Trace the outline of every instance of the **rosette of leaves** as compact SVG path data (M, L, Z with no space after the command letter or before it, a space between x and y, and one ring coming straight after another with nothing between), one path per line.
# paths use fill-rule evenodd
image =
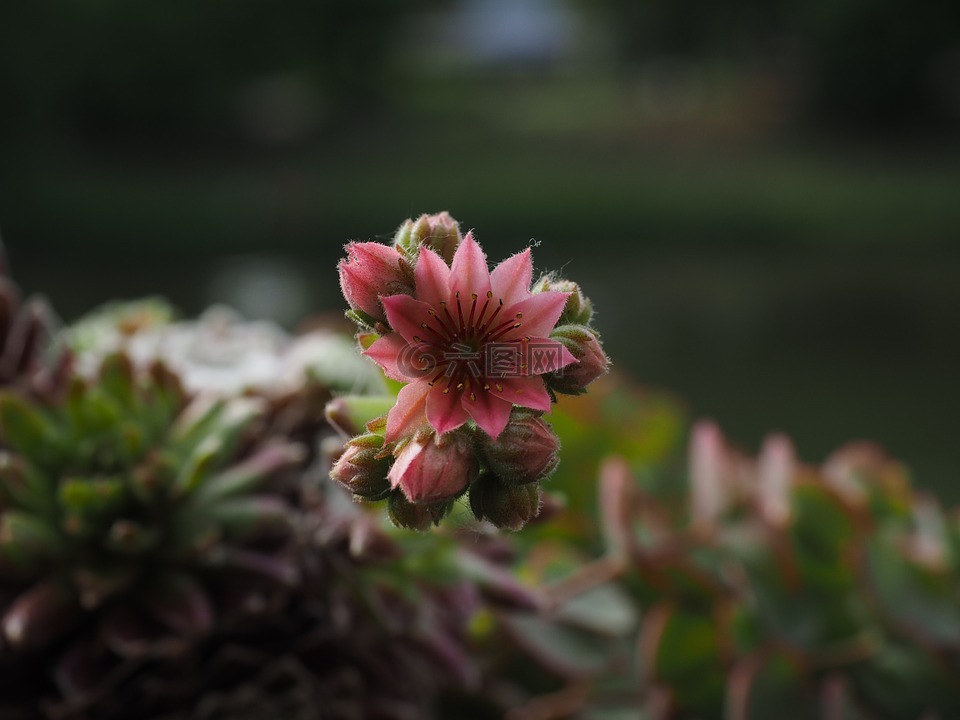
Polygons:
M128 354L136 366L145 368L158 360L178 374L188 392L213 393L223 397L248 396L261 398L265 403L263 433L301 440L312 454L319 440L329 434L323 408L336 393L383 393L383 379L368 362L357 356L351 337L332 328L315 329L293 337L271 322L246 320L228 307L214 306L195 319L176 320L173 308L162 299L150 298L133 302L111 303L90 313L62 333L63 341L77 354L78 371L92 377L106 355L122 350Z
M33 404L14 394L0 394L0 436L6 449L0 455L0 630L3 664L17 671L1 674L0 705L28 707L40 697L49 697L51 716L70 716L91 704L137 665L151 658L176 656L213 630L221 619L274 606L300 582L300 569L293 556L299 515L290 501L295 495L284 472L299 465L304 453L298 445L282 441L258 442L253 428L261 416L261 404L253 399L189 399L176 376L157 363L141 373L123 353L106 357L95 381L74 380L62 401L52 405Z
M601 475L601 502L609 554L599 563L621 576L645 612L637 646L636 702L653 718L810 718L903 719L960 717L960 547L956 512L945 512L933 498L913 491L903 466L869 445L854 445L838 451L820 468L799 463L787 438L770 437L757 460L731 451L713 425L701 424L694 428L688 486L680 492L672 479L650 475L637 484L622 460L609 461Z
M30 298L23 302L18 286L8 274L2 244L0 242L0 386L13 388L36 395L51 395L61 387L71 358L64 353L54 354L51 347L54 330L54 316L47 302L40 298Z

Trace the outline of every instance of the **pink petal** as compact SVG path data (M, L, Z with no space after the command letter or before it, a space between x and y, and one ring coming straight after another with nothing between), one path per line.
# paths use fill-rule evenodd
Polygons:
M483 297L491 290L490 276L485 257L479 245L475 241L471 232L467 233L454 256L451 269L450 284L451 296L459 291L464 299L469 298L471 294L476 293L479 297Z
M578 362L575 356L561 342L545 337L531 337L528 345L527 366L525 374L538 375L556 371L571 364Z
M433 251L425 246L421 246L418 261L415 272L417 298L434 307L439 307L441 301L449 301L450 291L449 284L451 271L445 262Z
M490 393L512 404L546 412L550 411L552 402L542 379L536 376L530 377L514 377L489 379Z
M492 290L495 298L500 298L507 307L529 297L533 270L530 248L503 261L492 272L490 278Z
M422 339L430 338L430 332L423 327L422 322L436 326L429 313L431 306L407 295L394 295L382 298L388 321L393 330L403 336L408 342L417 343Z
M385 442L390 443L402 438L410 436L426 424L425 408L427 395L431 389L425 379L405 385L399 392L396 404L388 413L385 436Z
M475 392L474 399L465 393L462 399L463 405L480 428L494 439L501 433L508 423L512 406L510 402L497 397L488 392Z
M428 421L438 434L444 433L457 428L464 424L470 418L462 403L462 391L451 387L448 393L443 393L447 388L443 382L439 382L432 389L427 398L426 413Z
M363 354L369 357L382 367L386 375L393 379L405 382L413 381L429 375L436 366L436 361L428 351L430 347L422 344L411 344L398 333L390 333L375 341Z
M515 317L517 313L522 313L520 320L520 327L506 335L503 339L516 339L526 336L531 337L535 336L546 337L552 332L562 312L570 293L553 291L538 292L504 310L503 318Z

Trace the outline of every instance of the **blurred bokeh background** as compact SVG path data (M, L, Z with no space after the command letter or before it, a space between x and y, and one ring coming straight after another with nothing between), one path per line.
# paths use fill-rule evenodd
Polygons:
M598 322L617 367L647 385L676 390L694 415L716 417L733 440L753 450L771 428L791 433L805 459L818 460L848 439L871 437L911 463L921 484L959 501L960 306L960 5L954 0L729 0L722 2L655 0L302 0L136 3L114 0L13 0L0 4L0 226L15 275L27 292L44 292L67 321L110 299L163 294L189 315L218 300L291 327L308 314L341 309L335 266L347 239L388 239L404 218L446 209L477 233L493 261L534 242L538 268L563 270L579 281L601 311Z

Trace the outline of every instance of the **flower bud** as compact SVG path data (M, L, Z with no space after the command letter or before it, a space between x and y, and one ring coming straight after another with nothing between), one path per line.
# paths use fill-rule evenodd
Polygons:
M538 484L532 483L514 486L505 484L494 473L486 473L478 478L470 487L470 504L472 512L478 520L487 520L500 529L521 530L525 524L538 515L540 506L540 489Z
M394 248L375 242L354 242L346 246L348 257L339 263L338 268L343 295L353 310L362 312L374 320L385 321L385 316L379 297L401 294L413 294L414 282L412 269L406 259Z
M392 490L387 475L389 467L389 458L377 458L382 448L383 438L375 434L366 434L351 440L343 453L333 466L330 474L331 478L345 487L356 496L369 500L378 500L383 498Z
M452 432L437 436L428 436L412 440L403 447L388 474L392 488L401 490L409 502L429 504L457 498L477 476L479 471L479 464L470 438L464 432Z
M550 338L561 342L573 355L579 361L546 376L548 387L557 392L574 395L583 393L588 385L608 371L609 361L597 336L587 327L580 325L566 325L555 328Z
M538 282L533 289L534 293L549 291L556 291L569 293L568 299L560 317L560 324L576 324L589 325L593 315L592 303L582 292L578 284L572 281L547 275Z
M449 513L453 506L453 500L446 500L435 503L410 503L401 491L394 491L388 497L388 514L395 526L418 531L425 531L432 525L436 525Z
M549 424L536 415L523 411L515 410L507 426L495 440L488 437L482 448L483 458L488 468L505 483L511 485L520 485L537 481L551 473L559 463L558 453L560 445L559 439Z
M438 253L448 264L452 263L453 256L462 239L458 223L445 211L438 214L429 215L423 214L415 221L407 219L397 231L394 241L394 247L412 258L416 258L419 252L419 246L425 245Z

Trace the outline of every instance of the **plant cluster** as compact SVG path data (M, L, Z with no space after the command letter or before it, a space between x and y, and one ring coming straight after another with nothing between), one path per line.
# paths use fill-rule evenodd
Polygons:
M644 617L635 637L633 663L612 694L597 686L593 700L603 706L629 707L653 720L684 718L766 719L775 717L873 720L959 717L960 711L960 522L956 513L944 511L933 497L912 490L905 468L865 442L844 447L817 468L799 462L787 437L770 436L756 459L729 449L716 425L702 421L693 428L685 478L646 476L636 481L625 462L614 457L603 467L600 480L600 502L607 555L577 572L588 583L617 581L630 590Z
M543 417L560 394L579 394L606 371L609 363L592 322L593 308L575 283L549 274L534 284L530 249L504 260L492 272L471 231L461 237L459 226L446 212L403 223L390 246L374 242L350 243L339 269L342 291L351 308L346 315L360 327L358 338L364 354L374 360L398 388L385 416L367 423L367 432L353 438L333 469L332 477L364 501L386 500L391 519L399 526L422 530L439 523L462 495L469 493L469 508L476 519L516 531L538 515L541 503L540 483L556 468L559 439Z

